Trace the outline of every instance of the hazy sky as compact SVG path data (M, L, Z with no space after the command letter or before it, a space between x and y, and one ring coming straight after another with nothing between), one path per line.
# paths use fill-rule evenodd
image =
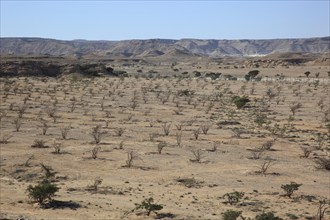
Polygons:
M41 37L68 40L76 39L101 40L143 39L156 38L178 39L185 38L216 39L259 39L321 37L330 35L330 25L329 20L330 0L307 0L297 1L281 0L271 1L267 0L251 1L244 0L240 1L178 1L174 0L168 1L132 1L80 1L40 0L34 1L1 0L1 37Z

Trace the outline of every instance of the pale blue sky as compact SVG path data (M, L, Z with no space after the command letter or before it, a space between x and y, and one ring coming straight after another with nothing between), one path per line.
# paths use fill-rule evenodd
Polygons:
M287 1L283 0L269 1L249 1L245 0L241 1L155 1L77 1L43 0L34 1L1 0L1 37L41 37L68 40L76 39L99 40L114 40L159 38L174 39L189 38L212 39L262 39L319 37L330 36L330 27L329 20L330 0L317 0Z

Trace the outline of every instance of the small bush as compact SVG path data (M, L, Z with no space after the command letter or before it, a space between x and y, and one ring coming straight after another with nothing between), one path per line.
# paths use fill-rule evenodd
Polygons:
M163 149L163 148L167 146L167 143L165 142L160 142L157 146L158 153L161 154L161 153Z
M107 132L102 132L101 125L98 125L92 128L91 136L93 137L95 143L98 144L100 143L102 138L106 133Z
M200 163L204 153L203 150L199 149L195 150L191 150L192 154L193 152L194 159L191 159L192 162L196 162Z
M134 151L131 151L127 152L128 159L126 161L126 165L129 169L130 168L132 167L133 163L136 159L139 159L139 155L135 152Z
M13 135L9 134L4 134L1 136L0 143L1 144L7 144L9 140L9 139L13 137Z
M46 144L45 146L45 141L41 139L35 139L33 144L30 146L33 148L47 148Z
M51 201L53 196L54 197L56 192L60 191L59 190L59 188L55 185L51 183L39 183L39 184L35 186L29 185L27 189L28 196L34 201L39 203L41 206L47 200Z
M64 140L67 139L68 132L70 131L71 127L69 126L67 127L65 127L61 128L61 135Z
M98 152L100 151L101 147L95 146L92 150L91 154L92 152L92 158L95 159L98 157Z
M242 211L227 210L227 211L223 213L222 218L223 216L223 220L235 220L241 215Z
M243 198L244 194L244 192L243 192L233 191L235 192L227 193L222 197L227 199L227 203L229 203L231 205L238 203L240 200L241 199Z
M158 204L154 203L153 204L154 200L152 197L148 198L144 200L140 203L135 203L135 209L132 211L140 209L145 209L146 211L146 215L148 216L153 212L158 213L155 211L158 211L162 209L163 209L163 205Z
M54 172L52 167L45 165L42 163L40 165L42 169L45 173L45 178L48 179L55 176L56 172Z
M321 169L330 170L330 160L329 158L325 158L321 157L320 158L316 158L315 161L316 165L317 164L316 168L319 169Z
M283 220L280 218L275 216L273 212L266 212L268 213L263 213L256 216L255 220Z
M292 182L289 184L281 185L281 187L285 192L285 196L289 197L290 199L294 191L297 191L302 184L294 183L296 182Z
M242 108L249 102L250 102L250 99L249 98L245 96L241 97L240 96L236 96L232 98L232 102L236 105L237 109L241 109Z
M163 125L162 123L162 126L165 136L168 136L170 132L170 130L171 124L164 123Z

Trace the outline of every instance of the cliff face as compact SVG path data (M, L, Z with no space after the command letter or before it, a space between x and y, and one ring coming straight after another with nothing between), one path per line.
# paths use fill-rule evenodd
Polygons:
M243 56L266 55L279 52L282 53L287 52L298 53L302 52L313 53L322 53L329 52L330 48L330 37L322 38L292 39L256 40L209 40L189 39L173 40L161 39L139 40L111 41L90 41L80 40L66 41L50 39L36 38L0 38L1 45L0 50L0 54L29 55L39 55L62 56L73 57L92 56L112 58L133 58L179 56L204 56L211 57L234 56Z

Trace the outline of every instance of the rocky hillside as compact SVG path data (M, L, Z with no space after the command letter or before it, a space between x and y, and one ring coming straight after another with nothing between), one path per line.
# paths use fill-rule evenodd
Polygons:
M325 37L321 38L293 39L257 40L207 40L191 39L171 40L161 39L139 40L109 41L94 41L78 40L68 41L39 38L0 38L1 44L0 51L2 55L6 54L17 55L46 55L55 56L78 57L95 57L118 58L127 58L170 57L177 56L181 57L190 56L206 56L211 57L234 56L251 56L266 55L274 53L296 52L320 53L329 52L330 48L330 37Z

